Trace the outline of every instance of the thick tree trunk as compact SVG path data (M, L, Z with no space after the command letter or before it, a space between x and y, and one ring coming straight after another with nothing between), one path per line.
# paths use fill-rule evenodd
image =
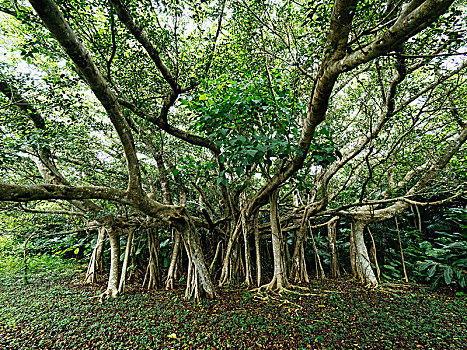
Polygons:
M270 283L266 287L267 289L281 291L289 287L289 283L287 277L283 243L282 231L280 226L278 202L278 196L279 190L274 190L270 195L270 215L272 238L273 257L274 265L274 274Z
M354 278L358 277L357 276L357 272L356 267L357 266L356 259L356 252L355 241L353 231L351 226L351 228L349 238L350 245L349 246L350 263L351 269L351 273Z
M147 280L147 289L156 289L161 283L162 278L161 277L162 275L160 263L160 242L159 242L157 230L151 229L147 230L148 241L149 255L149 259L145 278L143 282L143 288Z
M226 250L223 262L223 265L219 282L219 286L231 283L232 273L231 275L232 257L232 251L234 246L237 242L241 229L241 220L238 221L229 239Z
M241 216L243 231L244 244L245 264L245 278L244 283L247 288L249 288L253 283L253 279L251 273L251 256L249 240L248 233L248 227L246 219L243 213L242 212Z
M197 300L204 296L211 299L215 297L215 290L207 267L205 261L201 246L199 237L196 232L196 230L188 215L187 218L185 229L182 234L189 259L188 272L189 278L187 280L186 298L193 298Z
M256 212L254 216L254 226L255 244L256 266L256 283L257 287L261 287L261 273L262 275L261 260L260 239L260 234L258 224L258 213Z
M110 242L111 254L111 263L109 275L107 288L105 292L100 297L107 295L113 298L118 296L118 283L120 250L120 238L119 233L116 229L107 230Z
M128 265L128 263L130 255L130 251L132 246L134 234L134 229L133 227L129 229L125 251L124 259L122 267L122 269L118 291L120 294L124 292L126 280L126 273Z
M236 284L240 283L241 278L245 275L245 271L243 261L242 249L241 244L239 241L238 243L233 251L233 255L232 256L234 263L232 266L232 272L231 277L232 275L233 280Z
M85 279L85 283L93 283L97 282L98 276L98 272L103 273L102 256L103 248L105 239L105 235L106 231L105 227L98 227L98 235L96 245L93 250L89 263Z
M355 271L356 277L362 281L362 282L372 286L378 285L378 283L373 270L371 266L369 257L367 249L364 242L364 230L366 226L366 222L358 220L352 219L351 236L354 239L351 239L351 248L353 243L354 251L354 259L352 267L352 271ZM352 253L351 255L351 264L352 262Z
M180 247L181 245L181 236L179 231L175 230L174 244L171 259L165 283L165 287L167 290L175 288L174 287L174 282L176 278L176 275L178 263L178 257L181 251Z
M311 228L310 229L310 234L312 242L313 248L315 255L316 275L317 279L324 279L325 277L325 275L318 249L317 248L315 240Z
M337 237L337 220L331 220L327 226L327 231L329 244L330 256L331 254L330 274L331 278L337 278L341 277L339 262L338 258L337 243L336 245Z
M306 239L307 229L306 221L303 217L301 224L296 236L294 249L289 277L294 283L300 283L304 282L308 283L309 281L304 254L304 243Z
M187 255L188 260L187 275L187 283L185 293L185 299L189 299L192 298L197 301L200 297L199 292L199 286L198 279L194 276L196 276L196 268L193 263L191 256L191 252L188 246L185 243L185 248Z

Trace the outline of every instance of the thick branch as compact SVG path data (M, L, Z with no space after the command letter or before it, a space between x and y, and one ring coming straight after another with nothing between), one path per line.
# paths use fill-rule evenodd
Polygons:
M370 44L363 48L347 55L342 59L334 63L329 69L330 71L341 72L348 71L379 56L384 55L392 50L408 39L427 27L442 14L447 10L454 1L452 0L428 0L424 1L414 0L406 7L397 20L388 30L381 33Z
M208 139L197 135L191 134L183 130L173 126L168 123L166 119L161 116L148 115L143 111L126 99L119 99L120 104L130 110L138 116L151 122L169 134L184 141L193 145L200 146L206 148L210 150L215 154L219 154L220 150L218 146L215 143Z
M378 222L392 217L404 211L408 206L412 204L410 201L405 200L405 198L416 194L427 186L427 185L446 165L452 157L454 155L458 152L467 139L467 125L449 144L441 155L436 160L427 162L428 166L427 172L409 189L404 197L404 200L399 201L387 208L372 210L370 211L366 210L347 213L355 217L365 218L366 222Z
M81 43L56 5L52 0L31 0L30 2L33 7L50 31L55 37L75 64L78 70L85 78L93 92L106 110L116 130L122 144L125 154L129 175L129 181L128 188L134 191L141 192L141 181L138 161L133 138L129 127L124 117L120 106L114 93L109 87L93 61L88 51Z

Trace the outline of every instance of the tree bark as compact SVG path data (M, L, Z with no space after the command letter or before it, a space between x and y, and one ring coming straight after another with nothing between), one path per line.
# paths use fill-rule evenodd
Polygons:
M147 289L156 289L161 283L161 275L162 275L160 263L160 245L157 230L150 228L147 229L148 244L149 254L149 258L145 280L143 283L143 288L147 279Z
M93 283L97 282L98 272L103 272L102 259L102 255L105 238L106 231L105 227L98 227L98 235L96 245L93 250L89 263L85 279L85 283Z
M395 217L395 222L398 235L398 240L401 256L401 260L403 269L404 277L405 282L409 283L406 268L406 267L404 255L401 239L399 227L397 217Z
M202 297L206 297L211 299L216 296L215 290L205 261L201 246L199 237L193 224L188 216L183 229L179 228L185 243L190 262L189 267L189 274L191 274L191 278L187 280L187 290L186 297L191 297L197 300Z
M222 249L222 241L219 241L216 247L216 250L212 261L209 268L210 273L212 274L214 271L215 266L218 259L218 257Z
M271 230L273 254L274 270L274 274L270 283L266 287L267 289L281 291L290 286L287 278L286 267L284 256L284 252L282 231L280 225L279 217L278 198L279 190L277 190L270 193L270 214Z
M257 287L261 286L261 277L262 272L261 261L260 238L260 234L258 224L258 212L256 212L254 216L254 224L255 246L256 268L256 283Z
M354 247L354 258L350 260L352 264L352 271L355 272L357 278L362 282L372 286L377 286L378 282L376 278L373 270L371 266L369 257L367 249L364 242L364 230L367 224L366 222L359 220L352 219L351 228L351 235L353 238L352 242Z
M300 224L300 227L296 235L295 242L294 251L292 257L292 262L289 276L291 280L295 283L300 283L304 282L308 283L309 281L304 254L304 241L305 243L308 227L307 228L308 212L308 207L304 211Z
M241 216L243 231L244 244L245 264L245 278L244 283L247 288L249 288L253 283L253 281L251 273L251 254L248 233L248 227L246 219L244 213L242 213Z
M120 251L120 239L119 232L113 228L107 231L110 241L111 255L111 264L110 268L107 288L105 292L101 296L101 298L106 295L107 295L113 298L117 297L119 293L118 288L118 283Z
M175 288L174 287L174 282L176 278L177 267L178 259L181 249L180 250L181 242L181 236L179 231L175 229L174 244L171 259L165 283L165 287L167 290Z
M233 248L235 243L237 243L241 228L241 220L238 220L232 233L229 239L226 250L223 262L223 265L219 282L219 286L226 284L231 284L231 273L230 269L232 264L231 258Z
M124 260L122 266L119 286L118 290L119 294L124 293L125 286L126 280L126 275L128 264L130 253L131 248L132 246L134 234L134 229L133 227L129 228L129 229L125 251Z
M338 257L338 253L336 241L337 231L337 217L336 220L332 220L328 223L327 228L328 237L330 253L331 256L330 273L331 278L337 278L341 277L339 262Z
M313 248L315 255L316 269L316 273L317 279L324 279L325 277L325 275L318 249L317 248L315 240L311 228L310 229L310 234L312 242Z

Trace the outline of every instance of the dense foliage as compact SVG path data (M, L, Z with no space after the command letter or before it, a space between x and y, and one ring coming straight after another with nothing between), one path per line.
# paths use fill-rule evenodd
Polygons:
M186 297L215 296L214 281L284 291L309 280L309 270L319 278L349 273L369 286L391 280L406 280L465 289L467 281L466 190L466 118L465 1L363 1L307 2L239 0L227 1L66 1L36 0L28 2L0 1L0 134L1 255L4 261L15 261L15 269L27 281L29 259L50 256L89 262L86 281L100 281L110 263L106 294L114 296L125 291L125 281L137 281L148 288L173 287L173 281L186 278Z

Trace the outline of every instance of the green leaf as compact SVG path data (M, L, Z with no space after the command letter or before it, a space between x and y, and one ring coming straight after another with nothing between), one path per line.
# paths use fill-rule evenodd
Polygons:
M324 135L329 137L330 133L330 128L328 126L324 126L320 131L320 134Z
M421 249L431 249L432 247L431 243L427 241L424 241L419 244L419 245Z
M74 254L77 255L79 252L79 247L74 250Z
M244 167L242 166L237 166L235 170L237 175L240 176L241 176L241 175L244 171Z
M222 184L225 186L229 185L228 184L228 180L224 177L218 177L216 183L217 181L217 185Z
M449 285L451 283L453 275L453 272L452 267L448 266L448 267L444 269L444 279L447 285Z
M253 150L249 149L251 150L245 150L245 154L250 155L248 156L254 157L258 152L257 150Z
M418 271L423 271L425 270L433 264L433 261L429 260L427 261L425 261L419 265L418 269L420 270Z
M466 284L465 275L460 279L459 280L459 284L461 288L465 288Z
M437 265L436 264L432 264L434 265L429 269L428 273L428 277L432 277L435 274Z

